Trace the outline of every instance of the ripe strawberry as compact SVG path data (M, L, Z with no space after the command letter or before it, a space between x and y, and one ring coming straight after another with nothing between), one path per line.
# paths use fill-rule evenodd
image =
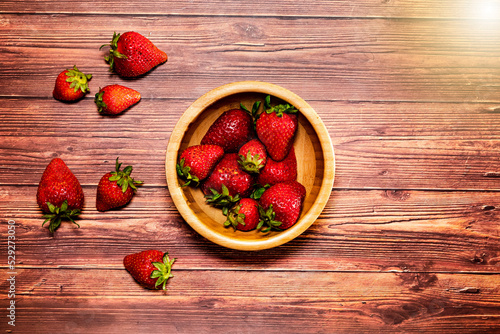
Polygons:
M96 104L100 113L106 115L115 115L119 114L140 101L141 97L140 93L138 91L119 85L115 84L113 85L109 85L101 88L99 92L95 94L95 97L94 101Z
M195 186L198 186L200 181L206 179L212 170L224 155L224 150L219 145L193 145L184 150L180 156L180 160L176 167L178 175L182 178L187 180L184 186L194 183Z
M109 45L110 47L109 55L104 58L110 64L110 70L114 70L117 74L123 77L136 77L145 74L157 66L166 62L168 58L166 53L157 48L150 40L138 33L133 31L120 34L115 32ZM101 48L107 46L102 44Z
M248 197L252 190L252 186L254 181L252 176L240 168L238 161L238 153L229 153L224 155L220 162L215 167L213 171L207 179L202 183L201 188L207 199L210 204L217 204L217 201L221 199L221 194L223 198L239 196L239 198ZM225 186L227 191L222 191L224 190L223 186Z
M288 104L281 104L271 107L270 102L270 96L267 96L265 103L265 111L260 114L256 122L256 128L257 136L265 146L268 153L271 158L276 161L281 161L287 156L293 144L294 137L298 127L298 119L296 113L299 111L294 107Z
M61 158L54 158L46 168L41 178L37 191L37 203L44 213L45 220L42 226L47 222L50 222L48 231L53 232L60 226L62 219L68 219L79 227L73 218L80 214L83 207L84 199L84 194L81 186L78 180Z
M237 229L243 231L249 231L256 228L259 223L260 219L258 204L256 200L249 198L242 198L239 203L229 210L226 215L227 219L223 225L227 227L232 225L235 230Z
M297 178L297 162L294 147L293 149L293 145L287 156L282 161L278 162L271 159L268 159L267 163L258 175L257 182L262 185L267 185L265 184L273 185L282 182L291 181L295 181Z
M161 285L163 290L166 290L166 286L167 280L173 276L171 273L172 265L176 259L169 260L168 253L166 253L156 250L148 250L125 256L123 263L125 268L137 282L146 288L151 289L159 289Z
M88 82L92 77L91 73L87 75L78 70L76 65L71 69L67 69L61 72L56 79L55 86L53 92L53 97L56 99L61 101L72 102L79 100L85 96L85 94L89 92Z
M287 182L279 183L272 186L263 193L259 201L260 207L261 205L260 213L264 223L269 227L262 231L266 232L273 228L275 229L282 230L289 228L297 222L301 211L306 192L305 187L297 181L289 181Z
M121 207L129 203L137 190L136 185L139 185L143 183L142 181L137 181L130 177L132 170L132 166L128 166L121 170L121 163L119 163L117 157L115 170L114 172L106 173L101 179L97 187L96 204L97 211L106 211L115 208Z
M257 139L252 139L241 147L238 153L239 155L239 162L242 169L250 173L259 173L266 164L267 160L267 153L264 145Z
M226 111L220 115L210 127L202 139L200 144L209 144L218 145L222 147L226 153L233 153L237 152L239 147L248 141L253 135L253 121L252 116L245 111L240 109L234 109Z

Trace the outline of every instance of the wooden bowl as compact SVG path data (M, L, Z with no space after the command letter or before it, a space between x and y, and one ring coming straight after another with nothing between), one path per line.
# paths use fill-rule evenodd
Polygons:
M208 92L193 103L180 118L171 135L166 152L166 177L170 193L175 205L188 224L201 235L215 243L225 247L241 250L260 250L279 246L293 239L309 228L323 210L329 198L333 185L335 169L334 152L328 132L318 115L304 100L295 94L277 85L255 81L244 81L224 85ZM299 125L294 144L298 165L298 181L304 185L307 192L300 218L295 225L284 231L273 231L265 233L256 230L247 232L239 231L222 226L226 218L219 209L214 208L205 203L204 195L199 188L181 187L182 181L177 178L176 167L179 154L189 146L199 144L209 127L224 111L240 107L240 102L250 110L255 101L264 99L267 95L271 95L271 103L275 104L279 99L296 107L299 111Z

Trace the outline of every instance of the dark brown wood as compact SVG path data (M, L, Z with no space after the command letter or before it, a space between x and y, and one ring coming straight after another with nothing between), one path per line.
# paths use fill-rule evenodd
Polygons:
M489 1L291 1L114 1L70 2L64 1L0 1L0 293L0 328L15 333L133 333L152 332L187 333L495 333L500 331L500 210L500 100L498 95L500 38L496 3ZM304 234L283 246L260 252L235 251L215 245L200 236L184 222L171 200L165 178L165 153L170 134L183 112L200 96L219 85L242 80L259 80L278 84L298 94L314 108L328 129L335 151L336 175L332 194L322 214ZM53 236L45 229L35 198L38 182L49 160L60 156L80 180L87 200L78 227L66 221ZM100 46L110 41L114 31L123 32L133 30L144 34L169 55L169 61L139 79L125 80L109 72ZM145 290L136 284L123 267L123 256L150 248L162 249L177 258L167 292ZM95 189L101 176L114 168L115 157L134 166L133 176L145 182L128 207L100 214L95 208ZM99 87L118 82L141 92L142 101L119 117L100 116L92 99ZM56 74L73 65L92 75L90 95L76 104L64 104L51 97ZM10 283L9 277L15 275L16 327L7 324ZM15 269L8 267L8 221L15 222Z

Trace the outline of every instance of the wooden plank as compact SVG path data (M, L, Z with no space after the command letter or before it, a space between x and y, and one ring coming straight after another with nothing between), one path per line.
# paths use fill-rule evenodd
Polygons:
M16 277L16 332L36 327L40 333L50 328L50 332L95 333L126 333L163 330L176 333L267 332L334 333L355 332L419 332L434 333L459 329L467 333L499 330L500 308L500 275L481 275L406 273L361 273L242 271L203 270L199 271L173 270L174 276L169 282L167 293L145 290L138 286L124 269L116 270L22 269Z
M86 15L68 20L66 15L19 15L5 14L0 32L0 71L4 79L0 84L0 92L4 96L50 97L54 80L60 71L76 64L82 70L95 75L91 85L93 91L103 84L126 82L132 85L146 96L166 98L196 98L211 89L229 82L244 80L261 80L281 85L312 100L399 101L498 102L497 92L500 40L496 24L479 24L475 21L354 19L350 20L308 19L297 18L292 21L278 18L259 17L242 22L240 17L131 17L126 20L121 16ZM105 51L98 48L109 41L114 31L123 32L132 29L147 36L170 56L169 61L141 79L126 81L108 73L104 59ZM83 24L87 29L74 31L70 24ZM49 83L42 86L38 84L26 85L26 82Z
M500 200L497 192L395 191L355 191L335 190L318 220L298 238L278 248L257 252L234 251L215 245L198 235L181 218L164 187L142 187L127 208L103 213L95 210L95 186L85 187L86 203L77 228L70 223L66 223L53 235L41 227L42 219L35 199L36 187L3 186L0 201L0 216L17 222L16 236L20 241L17 257L22 267L120 268L125 255L152 248L167 251L180 260L176 267L186 269L259 269L264 265L269 270L403 272L471 272L498 273L500 260L499 219ZM3 237L0 243L6 247L7 238Z
M335 189L419 189L498 190L498 170L500 113L496 112L499 104L421 103L379 103L307 100L320 116L331 136L336 156L336 176L334 185ZM119 156L120 160L135 167L134 175L149 186L165 186L165 153L170 134L180 116L195 99L160 99L145 96L140 103L119 117L104 117L99 115L91 96L73 105L63 104L51 98L43 99L3 98L0 107L0 153L2 157L0 184L37 185L48 162L55 156L62 157L85 186L95 185L103 174L114 168L114 160Z
M355 17L372 18L382 17L387 18L435 18L458 19L496 19L491 15L497 8L494 2L488 1L455 0L425 0L421 1L415 0L381 1L374 0L326 1L305 1L299 2L291 0L275 1L259 1L258 5L251 1L245 0L236 2L214 1L209 2L198 0L186 2L179 0L168 1L168 5L162 6L154 1L142 1L138 2L122 1L88 2L69 3L64 1L36 0L15 1L11 0L5 0L0 3L0 12L33 13L42 13L101 14L127 15L212 16L240 16L248 19L256 16L311 17L309 18L328 17L332 18L341 17L351 18Z

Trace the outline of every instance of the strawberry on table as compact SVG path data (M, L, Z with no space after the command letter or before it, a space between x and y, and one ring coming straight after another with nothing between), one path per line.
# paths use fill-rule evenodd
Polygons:
M234 153L238 151L239 147L249 140L254 136L253 123L253 117L247 112L240 109L232 109L226 111L220 115L210 127L202 139L200 144L207 144L218 145L222 147L226 153Z
M140 93L133 89L117 84L113 84L101 88L99 92L95 94L95 98L94 101L96 104L100 113L106 115L116 115L121 113L132 106L140 101L141 97Z
M81 185L76 177L67 166L61 158L54 158L47 166L41 178L37 191L37 203L44 213L45 220L42 226L49 221L49 231L54 232L60 226L62 219L67 219L79 226L73 219L78 216L83 208L84 200L84 194Z
M114 71L119 75L123 77L137 77L148 72L157 66L166 62L168 58L166 53L158 48L147 38L136 32L131 31L120 34L115 32L109 45L110 47L109 55L104 58L110 64L110 70ZM107 46L102 44L101 48Z
M56 80L53 92L53 97L58 100L68 102L73 102L77 101L81 99L89 92L88 81L92 78L92 74L85 74L78 70L76 65L71 69L67 69L61 72L56 79Z
M101 178L97 188L96 203L96 209L99 211L105 211L123 206L129 203L133 197L137 189L136 186L141 184L144 182L134 180L130 175L133 169L132 166L128 166L121 170L121 164L116 158L116 162L115 171L107 173Z
M260 198L259 203L261 207L261 217L264 223L268 225L268 227L261 231L266 232L272 229L284 230L294 225L299 218L306 192L305 186L296 181L289 181L276 184L272 186L264 192Z
M282 104L271 106L270 101L270 96L266 96L265 107L264 106L265 111L260 114L256 122L256 129L257 135L260 140L265 146L268 153L271 158L276 161L280 161L284 159L291 149L298 126L298 120L297 113L298 111L295 107L288 104Z
M287 156L281 161L277 162L269 158L264 168L262 169L257 178L257 182L261 185L267 185L265 184L273 185L282 182L289 181L293 181L297 179L297 161L293 145Z
M226 213L227 219L224 224L225 227L232 226L235 230L237 229L243 231L249 231L256 228L260 222L260 218L258 206L259 206L257 201L253 199L249 198L242 198L237 204Z
M183 186L191 185L198 186L200 181L202 181L207 178L210 173L223 156L224 152L223 148L217 145L195 145L187 148L181 153L178 164L176 166L177 174L186 181Z
M176 258L170 260L168 254L157 250L148 250L125 256L123 263L125 268L138 283L144 287L150 289L161 289L166 290L166 284L169 278L174 277L171 273L172 266Z
M239 162L242 169L250 173L259 173L266 164L267 160L267 153L265 147L257 138L251 140L242 146L238 152L239 156Z

